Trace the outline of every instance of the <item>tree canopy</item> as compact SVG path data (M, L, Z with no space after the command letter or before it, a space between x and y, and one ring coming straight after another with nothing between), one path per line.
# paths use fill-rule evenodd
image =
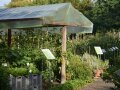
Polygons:
M92 11L89 12L88 17L91 18L91 19L93 22L95 26L94 28L97 29L104 30L104 29L108 30L117 29L117 31L120 27L120 9L119 11L120 7L120 1L118 0L98 0L98 1L95 5L95 6Z
M17 7L28 6L41 5L49 4L62 3L68 3L68 2L72 3L73 6L80 11L84 13L85 12L91 10L93 6L93 2L90 1L92 0L32 0L34 1L30 0L12 0L11 3L8 4L8 7Z

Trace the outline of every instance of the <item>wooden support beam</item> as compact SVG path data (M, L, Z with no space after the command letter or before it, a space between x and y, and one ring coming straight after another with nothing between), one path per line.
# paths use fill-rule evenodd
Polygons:
M64 84L66 81L66 59L65 61L66 57L66 54L65 56L66 52L66 48L67 36L67 27L65 25L62 30L62 59L61 64L62 62L61 69L61 84Z
M8 29L8 47L11 47L11 29Z

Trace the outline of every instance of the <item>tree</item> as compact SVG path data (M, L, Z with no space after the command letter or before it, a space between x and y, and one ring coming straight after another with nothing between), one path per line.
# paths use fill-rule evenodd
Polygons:
M90 1L92 0L12 0L8 5L8 7L19 7L26 6L41 5L49 4L62 3L72 3L73 6L80 11L80 12L85 13L90 10L91 10L93 6L93 2Z
M14 7L19 7L28 6L32 5L32 1L30 0L13 0L6 6L11 8Z
M118 0L98 0L98 1L95 5L95 6L92 11L91 10L88 14L88 16L94 24L94 26L95 30L99 30L98 29L103 31L104 30L109 31L107 30L118 29L120 28L120 9L119 11L120 7L120 1Z

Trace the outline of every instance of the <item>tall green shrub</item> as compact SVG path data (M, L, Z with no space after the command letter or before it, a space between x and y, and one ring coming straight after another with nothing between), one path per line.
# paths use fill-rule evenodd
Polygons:
M0 90L12 90L10 89L9 80L9 74L6 67L0 67Z
M69 61L67 68L68 75L69 73L71 75L71 79L74 80L75 79L86 80L90 80L91 79L93 75L92 70L86 63L82 62L82 59L81 61L80 56L76 55L71 54L73 53L68 53L68 57L67 55L68 59L68 63Z
M118 75L117 75L116 71L120 69L120 56L116 57L114 62L112 63L116 62L114 63L116 64L110 67L104 72L103 76L103 80L110 82L113 82L117 88L116 90L120 90L120 76Z

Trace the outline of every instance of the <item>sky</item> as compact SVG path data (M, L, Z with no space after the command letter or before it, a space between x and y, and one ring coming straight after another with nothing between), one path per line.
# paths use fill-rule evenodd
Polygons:
M0 8L2 5L2 7L6 4L7 4L12 0L0 0Z

